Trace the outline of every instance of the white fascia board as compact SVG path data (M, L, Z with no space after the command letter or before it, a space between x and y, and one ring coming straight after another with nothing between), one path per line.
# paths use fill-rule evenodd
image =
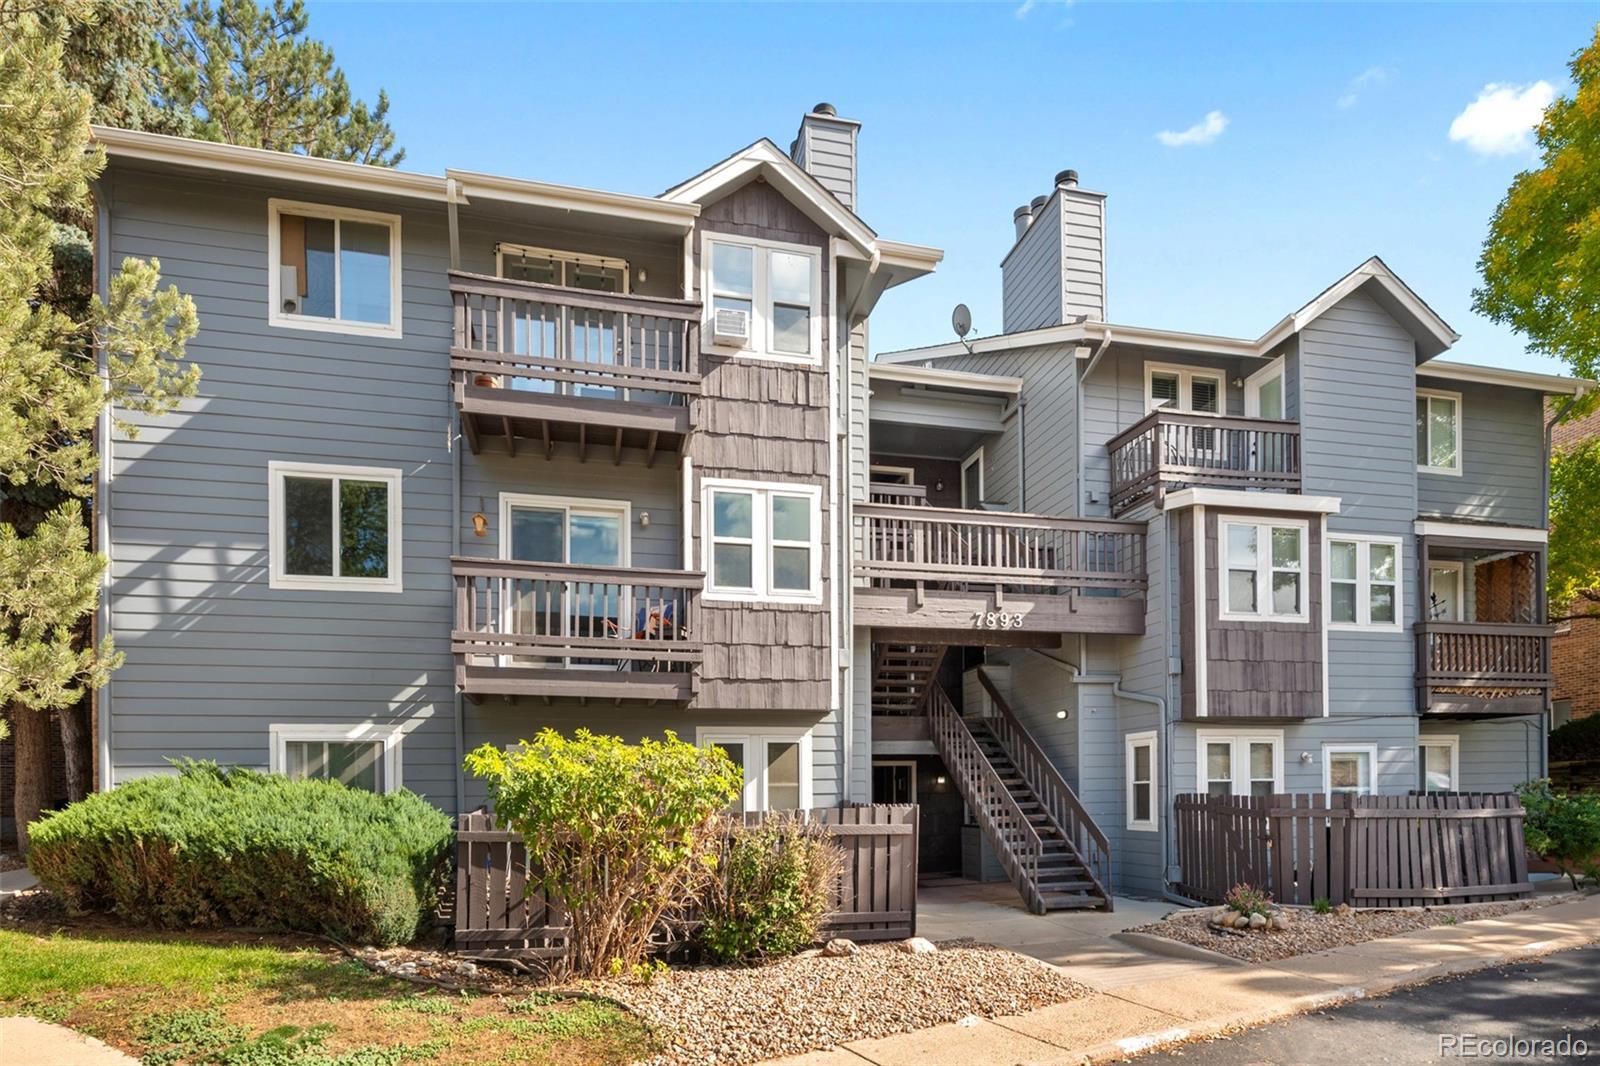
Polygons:
M1339 497L1302 495L1209 488L1189 488L1167 494L1163 503L1163 511L1170 511L1196 506L1212 507L1218 509L1310 514L1338 514L1343 503Z
M1029 347L1103 341L1109 334L1113 343L1184 352L1232 357L1266 358L1267 352L1249 340L1089 321L1083 321L973 339L972 354L983 354ZM966 347L957 341L938 345L881 353L876 357L880 362L897 363L912 362L968 354Z
M1378 283L1420 329L1436 342L1440 351L1450 348L1460 336L1375 255L1336 282L1299 310L1283 319L1255 342L1257 349L1264 353L1292 334L1297 333L1368 282Z
M1442 379L1532 389L1551 394L1582 396L1597 388L1597 382L1579 378L1444 361L1431 360L1417 366L1417 375Z
M265 178L336 187L347 190L444 202L450 198L447 177L400 171L390 168L144 132L95 125L91 127L92 137L114 159L139 160ZM466 203L458 192L457 203Z
M974 391L1013 396L1020 394L1024 381L1020 378L898 364L868 363L869 380L942 388Z
M700 212L699 204L673 202L647 197L450 169L446 169L446 177L455 179L469 194L476 194L488 199L566 210L575 210L641 221L661 223L685 232L691 229Z
M1439 520L1417 520L1414 526L1414 533L1419 536L1432 536L1483 539L1542 545L1548 543L1548 531L1540 528L1443 521Z

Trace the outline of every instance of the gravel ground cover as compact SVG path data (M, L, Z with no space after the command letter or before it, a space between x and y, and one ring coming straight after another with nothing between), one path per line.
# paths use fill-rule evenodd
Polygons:
M1287 930L1237 930L1212 928L1207 922L1215 909L1178 912L1163 919L1128 931L1155 935L1215 951L1248 962L1263 963L1402 934L1439 925L1452 925L1537 908L1561 901L1560 896L1428 910L1352 911L1347 914L1319 915L1309 910L1285 909L1292 921Z
M728 1066L962 1020L966 1017L1012 1014L1093 994L1044 962L972 941L946 941L934 953L912 955L893 944L862 946L857 954L848 957L798 956L755 967L725 967L673 970L646 984L605 983L596 990L622 1002L652 1027L662 1052L645 1062L655 1066L701 1063Z

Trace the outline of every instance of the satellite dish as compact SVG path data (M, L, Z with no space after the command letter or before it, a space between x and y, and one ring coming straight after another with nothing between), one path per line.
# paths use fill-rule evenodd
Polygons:
M951 320L953 328L958 337L964 338L971 331L972 323L970 309L963 303L958 303L953 311Z

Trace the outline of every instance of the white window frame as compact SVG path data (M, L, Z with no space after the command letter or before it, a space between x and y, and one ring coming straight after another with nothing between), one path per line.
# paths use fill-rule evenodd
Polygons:
M398 468L317 464L274 460L268 462L269 587L273 589L297 589L399 593L403 591L402 527L402 471ZM285 520L284 481L286 477L316 478L333 482L333 507L332 526L335 539L333 562L336 569L340 562L337 542L340 526L338 480L381 481L387 485L389 505L388 543L389 551L388 577L368 578L287 574L284 570L286 550L284 524Z
M706 230L701 232L701 289L706 318L701 331L703 353L718 355L731 355L804 365L821 365L823 361L822 338L823 295L822 282L822 247L775 241ZM713 286L712 244L747 247L753 249L750 346L719 345L715 343L713 328L715 290ZM770 252L808 256L811 262L809 355L775 351L772 341L773 319L772 313L773 301L770 285Z
M817 604L822 602L822 545L821 486L800 483L768 482L708 478L701 481L701 568L707 576L701 599L728 602L771 602ZM752 519L752 589L737 589L715 586L714 549L717 542L746 543L747 538L714 537L713 495L718 490L753 494ZM774 541L771 536L771 499L773 495L805 497L809 502L811 539L809 543ZM810 551L810 587L807 591L774 589L771 584L772 556L774 547L807 547Z
M1430 747L1449 749L1449 760L1451 787L1448 791L1455 792L1461 791L1459 760L1459 735L1451 734L1418 734L1418 789L1425 793L1429 791L1427 787L1427 768L1423 749Z
M1453 465L1444 467L1430 465L1426 460L1427 456L1419 454L1417 458L1417 470L1422 473L1452 476L1463 476L1463 454L1465 443L1463 436L1464 420L1462 394L1458 392L1421 388L1416 388L1416 399L1440 399L1452 401L1455 406L1454 426L1456 443ZM1430 416L1424 420L1424 433L1427 451L1431 456L1431 432L1432 420Z
M1368 755L1369 774L1368 791L1356 794L1367 795L1378 795L1377 779L1378 775L1378 750L1376 744L1347 743L1324 743L1322 747L1323 777L1322 783L1325 797L1331 797L1333 793L1331 782L1331 768L1332 756L1340 754L1364 754Z
M1433 600L1433 577L1435 570L1449 570L1454 572L1456 617L1453 621L1459 622L1466 620L1467 613L1465 575L1466 577L1466 565L1464 560L1456 559L1430 559L1426 570L1428 587L1425 591L1429 620L1437 620L1432 618ZM1436 619L1442 621L1452 621L1445 619Z
M1152 396L1153 377L1157 373L1175 374L1179 376L1179 395L1177 404L1161 406L1165 410L1209 414L1221 417L1227 413L1227 379L1224 371L1208 368L1152 362L1145 362L1144 367L1144 410L1147 415L1157 409ZM1214 381L1217 386L1218 408L1217 412L1192 412L1192 383L1194 378L1206 378Z
M812 737L810 728L764 726L747 730L736 726L703 727L696 728L696 746L723 746L730 743L743 745L745 754L742 805L745 812L768 810L768 784L765 773L767 744L774 743L799 743L800 777L800 809L810 809L813 805L812 758ZM759 753L759 759L752 759L752 752Z
M1248 376L1244 383L1244 398L1245 416L1260 418L1260 391L1263 385L1275 378L1280 379L1283 383L1284 419L1288 417L1285 364L1285 357L1279 356L1261 369Z
M403 787L401 745L406 731L402 725L382 725L368 721L346 725L291 723L274 723L269 725L269 773L287 774L286 746L290 742L374 743L382 741L381 794L391 793Z
M900 484L896 482L881 482L876 475L885 474L893 476L900 476L905 478L904 485L915 485L917 476L915 468L906 466L879 464L870 464L869 469L869 481L886 484Z
M980 446L960 463L960 478L961 508L966 509L976 508L981 504L986 494L986 464L984 447ZM967 496L966 479L967 470L975 464L978 468L978 500L969 500Z
M1270 742L1273 746L1273 792L1284 792L1284 732L1280 730L1242 729L1202 729L1196 731L1196 790L1198 795L1207 795L1210 783L1206 762L1208 744L1226 741L1231 744L1230 763L1230 794L1237 796L1250 796L1249 786L1252 780L1249 776L1249 747L1251 743Z
M911 795L909 803L914 804L918 803L918 763L911 759L895 759L873 758L871 762L871 770L880 767L897 767L902 766L910 768L910 775Z
M1300 519L1247 517L1222 515L1218 517L1217 538L1217 579L1219 587L1219 619L1224 620L1305 624L1310 621L1309 604L1312 578L1309 551L1309 522ZM1256 611L1234 611L1230 602L1228 576L1229 570L1227 529L1232 526L1256 527L1257 547L1256 575L1257 581ZM1296 529L1300 537L1300 593L1298 614L1278 614L1271 611L1273 573L1271 535L1272 529Z
M1158 832L1161 812L1159 781L1158 738L1157 731L1149 730L1125 734L1124 760L1126 828L1131 831ZM1149 765L1150 769L1150 819L1144 820L1135 818L1135 803L1134 752L1140 746L1148 746L1150 751Z
M274 327L298 329L397 339L403 337L401 215L281 199L271 198L268 203L268 325ZM281 215L286 213L305 217L386 225L390 232L390 322L385 324L360 322L338 318L285 313L282 309L281 274ZM339 255L335 249L335 310L339 305Z
M1403 587L1405 575L1402 538L1329 532L1324 535L1323 569L1324 573L1324 616L1327 627L1335 631L1367 631L1394 632L1404 628ZM1332 548L1336 542L1356 544L1356 620L1352 622L1336 622L1332 620L1332 591L1334 583L1331 564ZM1370 551L1373 544L1391 546L1395 552L1394 601L1394 622L1372 622L1370 616L1371 609L1370 592L1372 586L1370 562ZM1340 583L1352 583L1341 579Z

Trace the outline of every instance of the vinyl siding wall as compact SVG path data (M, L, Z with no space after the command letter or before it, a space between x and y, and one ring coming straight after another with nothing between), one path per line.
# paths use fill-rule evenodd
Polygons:
M1416 473L1419 508L1421 515L1532 527L1543 526L1543 395L1530 390L1418 377L1417 387L1461 394L1461 476Z
M1083 314L1091 321L1107 321L1105 271L1105 196L1076 189L1059 191L1059 197L1062 201L1064 320Z
M1061 323L1063 314L1063 261L1061 197L1052 195L1002 264L1002 329L1006 334Z

